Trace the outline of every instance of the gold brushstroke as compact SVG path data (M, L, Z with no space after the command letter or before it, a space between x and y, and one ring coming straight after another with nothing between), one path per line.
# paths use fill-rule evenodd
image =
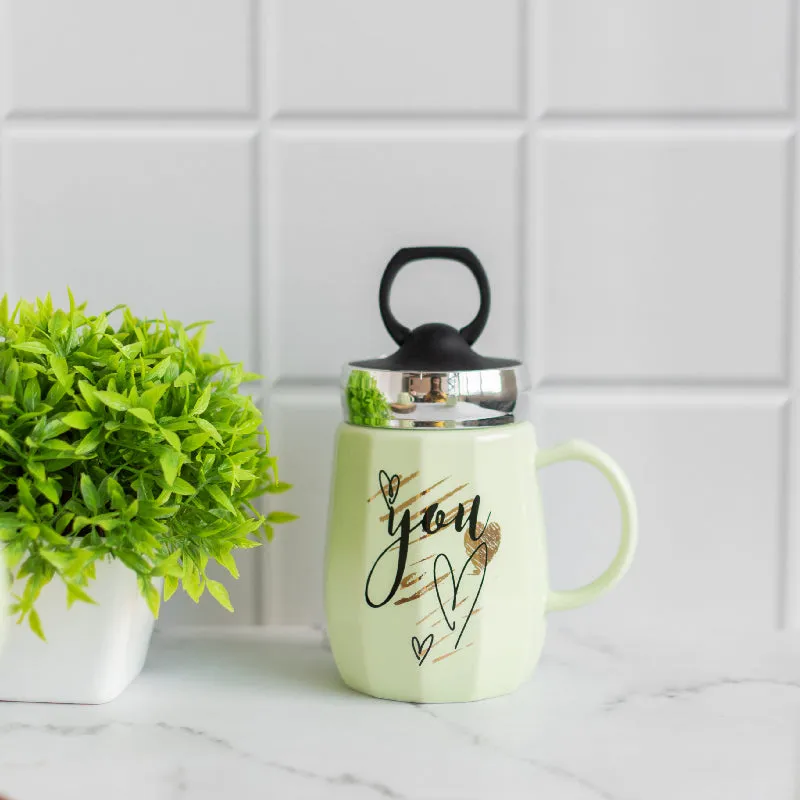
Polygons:
M434 622L431 627L436 627L436 626L441 624L444 620L441 618ZM442 605L446 606L451 603L453 598L449 598L448 600L444 601ZM434 609L434 612L439 610L441 609ZM456 606L460 605L463 600ZM419 621L422 622L423 620Z
M436 608L416 623L417 625L421 624L440 609ZM454 608L458 608L460 606L470 598L465 596L461 601L458 602ZM450 598L441 604L445 607L452 602L452 598ZM440 624L444 620L440 619L432 624L432 627L435 627Z
M444 500L448 499L469 485L467 482L457 487L453 490L436 500L432 505L440 505ZM427 507L417 512L410 517L412 521L423 514L427 511Z
M398 476L401 478L400 482L398 486L398 490L406 484L415 478L419 475L419 471L416 471L405 478ZM380 488L375 494L367 499L367 503L371 502L383 493Z
M467 648L472 646L475 642L471 642L463 647L452 651L436 658L434 658L432 663L435 663L455 654L464 650Z
M476 608L470 613L470 617L480 612L481 610L481 608Z
M400 598L394 601L394 605L400 605L417 599L432 589L445 578L450 576L449 572L437 579L428 583L426 585L409 596Z
M437 607L427 614L420 620L417 622L417 626L421 624L440 609ZM452 602L452 597L445 601L444 602L445 606L448 603Z
M435 557L435 554L431 554L408 565L413 566Z
M423 617L422 619L417 622L417 626L421 624L440 609L436 608L430 612Z
M453 635L452 631L451 633L449 633L437 640L431 645L431 649L447 639L451 636Z
M421 574L417 576L416 573L412 572L403 578L400 584L400 588L406 589L418 582L422 579L423 575Z
M447 480L452 476L447 476L405 501L394 509L395 513L401 512L438 486ZM386 522L389 518L389 512L380 517L380 522ZM414 519L415 514L409 519Z

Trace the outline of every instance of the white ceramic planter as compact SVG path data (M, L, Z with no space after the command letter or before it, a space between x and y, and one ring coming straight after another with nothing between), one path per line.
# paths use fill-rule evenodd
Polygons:
M135 574L118 561L96 563L96 578L87 589L97 605L76 602L69 610L66 605L66 588L57 578L44 588L36 604L47 641L43 642L31 632L27 624L6 626L4 644L0 652L0 700L95 704L107 702L117 697L139 673L145 660L154 624L153 616L139 592Z

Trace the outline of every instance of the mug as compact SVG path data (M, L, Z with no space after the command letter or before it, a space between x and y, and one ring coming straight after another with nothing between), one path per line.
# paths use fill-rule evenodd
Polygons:
M597 598L617 583L631 564L637 540L637 510L628 480L613 459L592 444L574 440L550 449L539 449L531 422L515 422L484 427L447 429L370 427L342 422L337 431L326 560L325 602L332 653L342 678L352 689L381 698L424 703L478 700L511 692L530 676L540 656L549 612L577 608ZM597 468L610 484L622 510L619 548L607 570L588 585L567 591L555 591L549 586L544 523L536 471L552 464L572 460L585 462Z

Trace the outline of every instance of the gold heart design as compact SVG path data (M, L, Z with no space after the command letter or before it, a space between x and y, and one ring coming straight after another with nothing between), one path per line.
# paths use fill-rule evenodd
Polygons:
M430 634L421 641L415 636L411 640L412 648L420 666L423 663L433 644L434 638L433 634Z

